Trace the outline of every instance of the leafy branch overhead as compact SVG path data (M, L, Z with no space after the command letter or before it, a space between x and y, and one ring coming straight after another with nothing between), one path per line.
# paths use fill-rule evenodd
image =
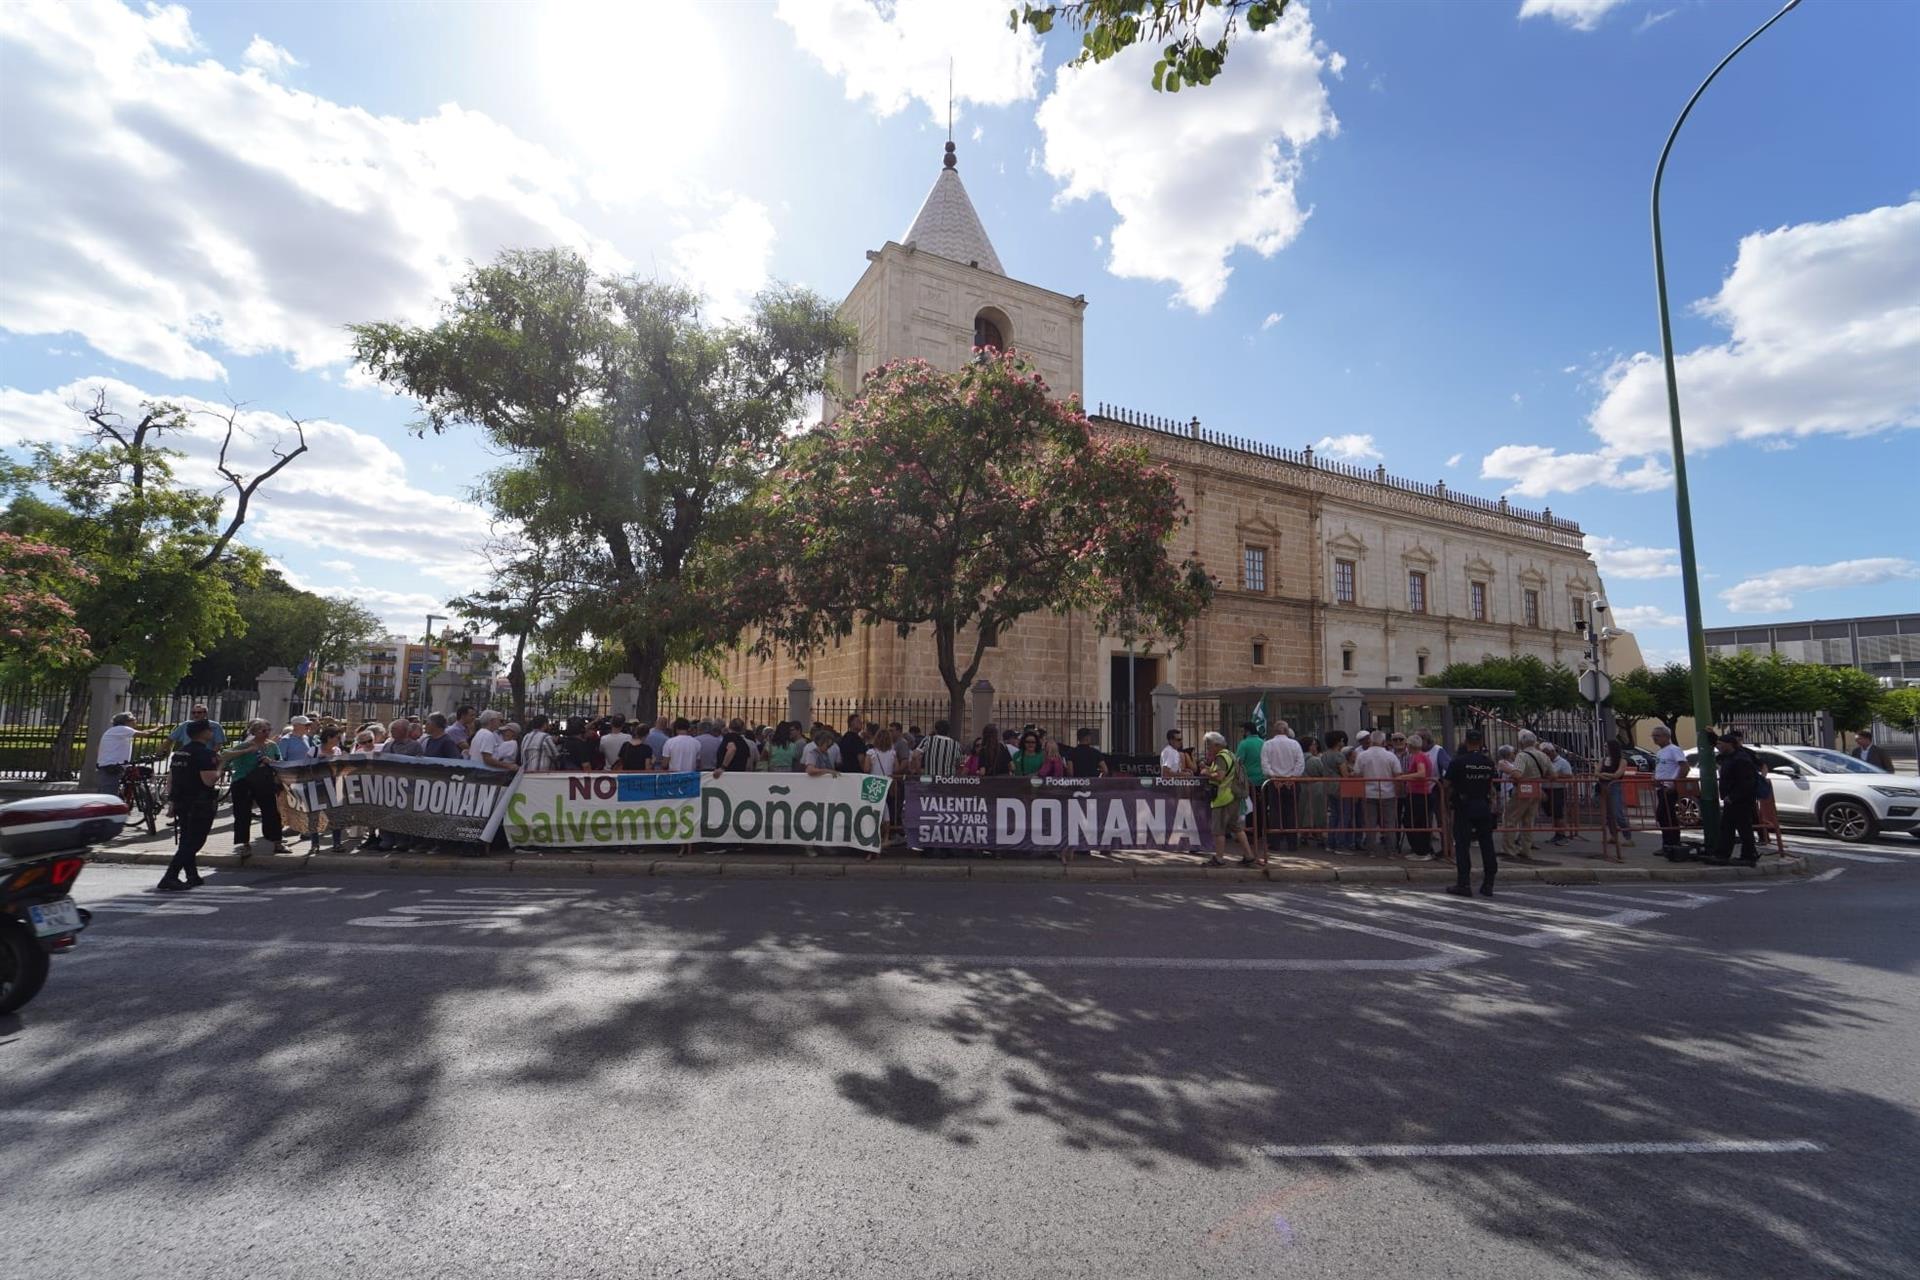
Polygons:
M1023 24L1044 35L1058 23L1081 31L1082 49L1071 65L1103 62L1138 43L1158 44L1162 52L1152 72L1154 90L1173 93L1188 85L1206 86L1220 73L1243 18L1247 29L1257 33L1279 21L1289 0L1072 0L1063 3L1041 4L1026 3L1010 12L1009 25L1017 31Z

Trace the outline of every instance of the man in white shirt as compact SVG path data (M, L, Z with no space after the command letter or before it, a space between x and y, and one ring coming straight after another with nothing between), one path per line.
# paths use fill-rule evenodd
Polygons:
M1652 729L1655 752L1654 779L1655 783L1656 823L1660 827L1662 839L1661 853L1673 861L1682 848L1677 807L1677 783L1687 775L1691 768L1682 749L1673 740L1670 731L1663 725Z
M139 730L134 715L123 712L114 716L112 723L103 733L97 746L95 762L99 789L103 794L118 796L121 791L125 770L132 760L132 749Z
M1388 830L1396 825L1395 780L1402 771L1398 757L1380 741L1379 735L1368 735L1368 744L1357 752L1354 762L1355 773L1366 780L1363 829L1360 848L1366 848L1371 841L1384 851L1390 843Z
M1281 780L1266 790L1274 797L1269 806L1271 828L1279 832L1285 848L1290 851L1298 849L1297 794L1298 783L1289 781L1304 776L1305 757L1303 748L1292 735L1289 723L1282 721L1275 724L1273 735L1262 746L1260 756L1262 773L1267 780ZM1269 848L1275 843L1270 837Z
M1181 730L1173 729L1167 731L1166 744L1160 755L1161 777L1166 778L1186 776L1189 772L1182 744Z
M690 722L682 716L673 722L674 734L667 742L663 753L667 770L673 772L699 772L702 747L698 739L692 735Z
M601 736L598 745L604 761L604 769L617 770L620 766L620 749L633 739L627 731L624 717L614 715L611 719L611 728Z
M502 741L498 729L503 717L499 711L491 709L479 714L467 750L468 758L475 763L491 768L512 770L516 766L499 752Z

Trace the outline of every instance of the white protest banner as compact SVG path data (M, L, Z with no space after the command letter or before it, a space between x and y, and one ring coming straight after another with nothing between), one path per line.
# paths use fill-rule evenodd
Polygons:
M510 845L561 847L592 846L618 847L685 843L699 838L700 774L694 773L565 772L520 774L503 809L502 827Z
M727 772L717 779L709 775L702 779L700 792L701 840L712 844L845 846L873 852L879 850L889 785L887 778L858 774L810 777L803 773Z

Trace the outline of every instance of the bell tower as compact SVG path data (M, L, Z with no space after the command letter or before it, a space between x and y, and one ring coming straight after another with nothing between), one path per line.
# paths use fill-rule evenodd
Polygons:
M843 401L855 394L865 373L892 360L920 358L944 370L959 370L980 345L1017 350L1043 377L1056 398L1083 394L1083 339L1084 295L1068 296L1008 277L959 176L954 142L945 143L943 166L904 237L867 252L869 265L838 310L857 330L856 347L842 355L833 372L838 395L829 395L823 407L824 420L832 420Z

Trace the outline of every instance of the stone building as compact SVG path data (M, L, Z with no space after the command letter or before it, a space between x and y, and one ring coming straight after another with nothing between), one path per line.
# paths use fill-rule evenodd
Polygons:
M1575 626L1600 578L1572 521L1336 462L1126 410L1099 404L1089 411L1097 427L1135 440L1173 471L1192 518L1173 545L1206 565L1220 583L1216 601L1179 646L1135 651L1076 614L1032 616L996 637L980 669L1001 698L1136 702L1163 681L1185 690L1247 686L1412 685L1423 675L1488 654L1528 653L1573 664L1585 645ZM841 308L859 336L835 372L838 386L856 387L863 372L898 357L959 369L979 344L1020 350L1062 397L1082 393L1084 299L1007 277L959 178L950 142L942 170L904 238L867 253L868 265ZM680 688L692 696L732 695L761 704L783 697L790 681L805 675L822 698L865 702L944 699L930 636L865 628L804 667L784 657L727 656L719 682L682 672Z

